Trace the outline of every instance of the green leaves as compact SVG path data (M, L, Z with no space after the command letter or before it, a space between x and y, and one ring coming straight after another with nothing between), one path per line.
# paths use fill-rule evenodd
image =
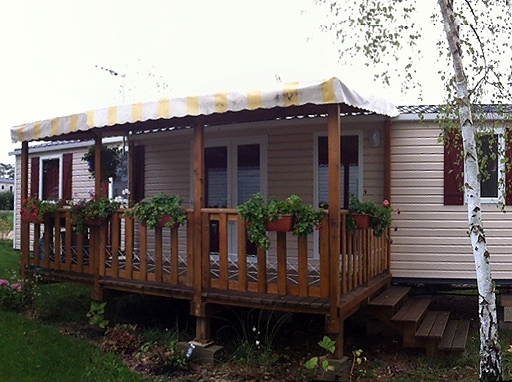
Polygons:
M183 199L180 195L169 195L162 193L160 193L152 198L146 198L132 208L127 214L135 217L144 222L151 228L155 228L164 215L167 215L171 218L169 222L165 223L165 227L170 227L176 224L184 224L186 221L186 211L182 205Z

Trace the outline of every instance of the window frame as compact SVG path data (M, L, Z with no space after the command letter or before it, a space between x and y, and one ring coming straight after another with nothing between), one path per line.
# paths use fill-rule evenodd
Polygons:
M47 160L52 160L59 159L59 167L58 182L59 188L58 195L58 199L62 199L63 189L63 155L62 153L56 154L41 156L39 158L39 188L38 192L42 201L47 199L43 199L43 178L44 174L43 167L43 162Z
M506 169L506 165L503 160L506 154L505 151L505 132L503 128L497 128L487 132L486 130L483 134L492 135L498 135L498 154L497 158L498 172L498 182L497 197L484 197L480 194L480 202L483 204L505 204L505 185ZM467 194L464 189L464 201L467 205ZM466 168L464 162L464 182L466 182ZM480 189L482 185L482 180L480 180ZM475 136L475 140L477 139Z

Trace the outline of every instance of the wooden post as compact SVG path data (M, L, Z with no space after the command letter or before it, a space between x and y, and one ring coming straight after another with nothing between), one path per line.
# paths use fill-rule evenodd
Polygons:
M384 131L384 198L388 200L391 204L391 128L392 122L388 118L385 122ZM390 274L390 240L386 240L386 272ZM389 236L390 232L388 227L386 234Z
M22 279L25 279L25 273L27 264L28 266L29 256L29 239L30 241L29 223L25 223L21 222L21 212L18 216L18 219L20 219L21 234L20 238L21 242L21 250L22 254L21 259L21 266L20 271ZM28 142L22 142L21 157L21 181L20 202L24 200L28 197ZM48 254L46 251L46 257Z
M100 284L100 254L105 248L101 249L99 245L102 245L102 240L100 240L100 227L92 226L90 229L90 236L91 241L90 246L90 254L93 267L94 282L92 292L92 299L98 301L104 300ZM99 133L95 137L94 149L95 157L94 155L95 165L95 192L94 196L95 200L100 200L102 193L102 182L101 175L102 171L101 160L102 139ZM103 245L105 244L103 240Z
M133 141L129 141L128 156L128 188L129 192L128 201L129 207L133 207L135 203L135 181L134 183L135 175L135 145Z
M333 338L336 342L336 346L335 357L340 358L343 353L343 341L342 324L340 320L339 304L340 300L340 232L341 214L340 195L341 189L340 185L341 149L340 139L341 135L341 131L340 108L339 104L328 105L328 157L329 179L329 284L330 311L327 326L327 331Z
M209 331L210 325L209 317L206 317L206 310L201 296L205 280L205 276L203 270L204 266L203 241L202 209L205 205L205 175L204 152L204 124L199 119L197 123L194 127L194 205L193 218L194 232L193 253L194 259L193 263L194 281L194 294L193 311L196 318L196 341L203 343L207 343L210 335Z

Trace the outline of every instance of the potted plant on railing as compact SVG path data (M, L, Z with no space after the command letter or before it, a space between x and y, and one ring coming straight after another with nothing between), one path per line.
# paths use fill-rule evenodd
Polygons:
M38 224L42 223L46 215L56 212L59 206L57 202L53 201L46 201L42 200L37 197L28 197L22 201L21 206L21 221L25 223L33 223Z
M304 205L301 200L297 195L292 195L283 201L279 201L272 197L266 200L258 193L251 196L248 201L237 207L240 214L248 224L249 240L262 249L268 249L271 245L266 231L278 231L283 232L292 231L294 236L303 237L313 232L319 226L324 214L321 210L316 210L310 205Z
M350 215L348 224L351 231L355 230L356 226L359 229L367 229L371 227L373 230L374 236L379 237L383 235L385 231L391 224L391 214L392 210L390 207L388 200L384 200L381 205L371 201L362 201L352 195L349 202L349 209Z
M120 203L103 197L98 199L82 199L71 205L72 217L72 222L76 227L78 231L84 231L86 226L95 226L104 225L109 217L120 208Z
M127 212L128 215L136 217L142 224L151 228L162 227L171 227L176 228L181 224L186 223L186 209L182 206L183 198L179 195L169 195L162 193L160 193L151 198L145 198L134 206L131 210Z

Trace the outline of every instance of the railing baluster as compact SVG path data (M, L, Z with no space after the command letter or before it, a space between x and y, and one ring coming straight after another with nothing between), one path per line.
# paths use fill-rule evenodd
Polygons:
M192 211L187 211L187 276L186 274L187 280L187 286L194 286L194 263L193 244L194 240L193 239L194 228L193 217L194 216Z
M139 247L140 269L140 276L142 281L148 281L147 255L147 226L145 225L139 224Z
M60 271L61 267L61 240L60 219L60 218L58 214L59 213L55 214L54 223L54 253L55 269Z
M111 269L111 273L114 277L118 277L119 271L119 260L120 238L121 216L119 212L117 212L112 215L110 229L111 227L111 256L112 262Z
M242 216L238 214L238 290L243 291L247 291L247 241L246 224Z
M179 282L179 268L178 245L178 228L171 228L170 236L171 252L170 266L171 266L170 272L171 274L171 282L177 285Z
M52 239L51 226L51 220L45 220L44 225L44 232L43 237L44 235L44 250L43 267L48 268L50 268L50 240Z
M159 283L163 283L163 272L162 249L162 228L157 227L154 229L155 233L155 257L154 261L155 265L155 281Z
M210 269L211 265L210 258L210 214L206 212L202 214L202 241L203 253L199 254L201 255L202 265L199 273L202 278L202 282L203 288L211 288L210 282L211 278ZM199 264L195 264L195 266L200 266Z
M329 238L329 227L327 215L325 215L322 222L320 233L320 254L319 252L320 260L320 293L322 297L329 297Z
M40 230L41 232L40 224L34 224L33 231L34 238L33 249L33 257L34 255L33 261L33 265L37 267L39 266L40 246L39 240L40 236ZM30 258L29 260L29 265L30 263Z
M277 280L278 294L286 295L287 289L287 259L286 232L277 232L277 273L278 271Z
M77 264L78 272L80 273L84 273L84 244L83 235L81 232L77 232Z
M102 225L98 227L97 228L99 232L99 275L103 277L106 273L106 255L107 233L107 226Z
M133 269L134 235L134 223L133 219L126 219L126 243L125 266L125 277L130 280L133 278Z
M227 213L222 211L219 215L219 280L220 284L219 285L221 289L228 289L228 284L229 280L228 275L228 226Z
M258 292L261 293L266 293L267 291L267 285L266 262L266 250L262 249L263 248L258 248L257 251L257 262L258 284Z
M307 237L298 237L298 260L299 294L301 296L308 296L309 292L309 288L308 251Z

